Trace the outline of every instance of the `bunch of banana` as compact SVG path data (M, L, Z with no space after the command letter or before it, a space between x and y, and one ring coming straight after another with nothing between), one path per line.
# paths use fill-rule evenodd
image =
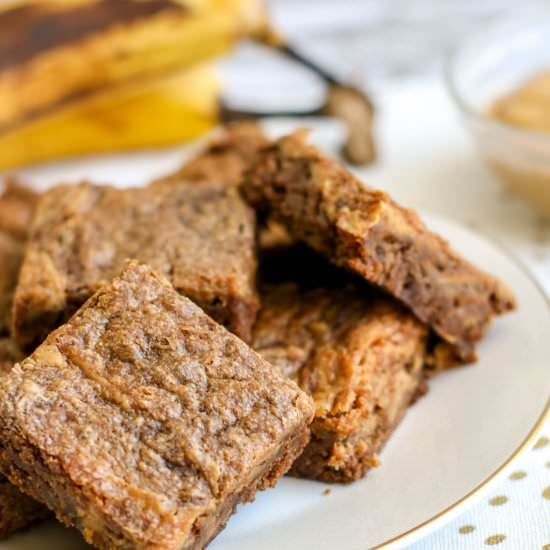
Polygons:
M0 12L0 170L65 156L170 144L194 138L217 123L220 84L215 71L203 62L228 51L242 37L263 35L267 23L261 0L14 0L2 4Z

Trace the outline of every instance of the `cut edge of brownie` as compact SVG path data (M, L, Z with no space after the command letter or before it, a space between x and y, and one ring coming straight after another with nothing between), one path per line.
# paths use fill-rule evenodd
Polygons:
M280 478L284 476L290 469L296 458L300 456L310 440L310 432L307 426L304 426L285 441L282 449L272 460L267 463L263 474L255 479L238 493L227 499L222 506L222 510L218 522L218 529L212 536L199 538L199 543L198 548L208 545L225 527L230 517L233 513L237 505L241 503L249 503L253 502L258 491L262 491L274 487ZM200 519L195 522L194 529L197 528L200 532L203 528Z
M427 392L427 385L424 378L425 346L425 339L418 339L415 352L392 365L384 365L387 370L394 369L384 382L385 386L393 388L390 405L384 405L379 401L380 395L372 396L374 406L354 432L339 431L335 426L349 416L350 420L354 415L367 413L359 406L354 406L344 412L325 411L315 416L311 426L311 440L305 450L292 466L291 475L328 482L347 483L363 478L370 469L380 465L378 455L405 415L411 405ZM400 384L404 387L396 389Z
M28 247L21 268L14 296L12 313L11 332L12 337L23 350L32 350L42 342L50 332L71 316L79 306L69 306L74 301L63 284L63 278L47 255L38 253ZM86 295L83 300L90 296Z
M3 189L0 193L0 263L2 267L0 275L0 337L10 334L14 293L20 269L24 255L25 244L29 223L38 195L28 187L12 178L5 181Z
M474 344L481 339L487 327L495 316L514 309L516 305L512 292L497 278L483 272L461 257L438 235L429 231L416 213L399 206L385 193L368 188L343 167L326 157L316 148L306 143L307 132L299 131L265 146L244 179L242 191L246 199L262 213L273 217L288 228L293 237L303 241L338 265L361 275L369 282L382 288L406 304L418 318L429 325L444 339L454 346L463 361L475 361Z
M39 502L55 513L57 519L66 526L79 528L87 542L100 548L124 547L132 541L114 527L100 533L92 525L100 518L103 525L109 526L109 519L98 509L89 510L89 502L80 487L75 493L73 484L67 485L63 483L63 476L51 476L51 468L63 470L54 457L45 455L25 442L23 438L14 433L11 437L11 447L0 450L0 467L14 487L21 489L25 494L24 504L32 511L36 509L36 520L47 516L47 512ZM215 516L204 514L195 519L192 528L194 538L191 544L181 547L172 546L174 550L195 550L204 547L223 530L238 504L254 502L256 492L273 487L277 482L291 467L295 459L299 456L310 440L309 428L305 425L287 437L278 453L264 464L261 472L238 492L228 496L223 502L218 503ZM70 503L76 499L88 512L85 517L73 510ZM156 545L143 541L136 547L154 550Z
M293 464L289 474L296 477L321 481L332 483L347 484L363 478L370 469L380 466L379 454L406 414L409 408L422 396L427 392L427 384L419 377L417 386L412 388L401 401L398 411L390 422L381 410L375 410L376 421L377 425L375 430L366 429L355 433L353 439L339 439L333 430L324 428L324 419L314 419L311 428L311 438L304 451ZM330 458L336 446L363 442L370 441L370 445L365 444L365 451L361 454L350 454L337 466L332 465Z
M15 533L45 518L50 515L49 511L43 505L22 492L7 480L4 476L0 476L0 541ZM24 358L23 355L10 338L0 338L0 376L7 374L16 363Z
M226 297L226 299L216 299L210 302L196 302L202 309L216 321L246 342L250 341L253 324L258 312L260 308L260 301L258 295L253 295L248 297Z
M8 234L4 233L0 231L0 262L2 266L0 276L0 337L7 335L10 331L11 325L13 302L13 295L17 280L23 256L24 243Z

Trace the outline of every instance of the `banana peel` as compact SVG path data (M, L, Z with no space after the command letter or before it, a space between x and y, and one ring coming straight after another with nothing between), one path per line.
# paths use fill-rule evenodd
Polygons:
M221 81L214 67L204 65L169 76L151 80L139 85L130 83L74 101L43 116L32 119L9 132L0 135L0 170L71 156L136 149L154 146L160 147L191 140L205 133L218 123L218 100L221 88Z
M33 118L42 117L72 101L130 81L137 83L181 70L227 52L240 38L263 32L267 19L261 0L27 0L10 3L0 11L0 132L6 132Z
M150 147L158 147L192 139L227 118L258 117L262 113L241 113L218 107L219 83L209 68L193 69L205 61L228 52L240 38L253 38L317 73L327 84L327 101L320 109L295 115L337 116L345 122L349 131L343 154L356 165L373 161L376 154L372 131L374 108L365 93L340 81L297 51L271 28L262 0L9 0L0 6L0 170L67 156Z

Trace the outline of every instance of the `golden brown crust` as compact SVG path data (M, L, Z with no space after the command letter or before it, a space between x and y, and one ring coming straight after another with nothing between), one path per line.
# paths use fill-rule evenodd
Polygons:
M492 318L515 307L514 296L499 280L479 270L461 257L439 236L429 231L414 212L400 207L386 194L363 186L352 174L305 143L303 133L298 133L281 139L263 149L257 162L244 179L244 193L248 200L261 211L267 212L286 225L293 236L305 242L335 263L360 275L368 281L386 290L407 305L419 319L428 324L444 339L454 346L458 355L464 360L475 359L474 345L483 335Z
M23 256L24 243L31 213L37 195L28 188L10 179L4 186L4 190L0 197L0 358L0 376L8 374L15 364L25 357L13 341L7 336L11 322L11 306L20 266ZM7 481L4 477L0 476L0 540L46 516L48 512L43 506L21 492Z
M174 286L242 338L248 339L258 306L256 287L255 214L242 200L235 189L219 183L206 183L201 186L181 181L139 189L117 189L90 185L60 186L45 193L38 204L15 296L14 313L14 337L23 348L30 349L67 318L100 286L114 277L128 259L136 259L148 263L171 280Z
M194 303L178 294L170 284L147 266L131 263L120 277L103 287L63 326L51 334L39 348L0 381L0 469L14 483L53 509L61 521L78 527L88 541L101 548L127 548L165 550L200 548L220 529L237 501L253 497L248 488L270 486L303 448L314 409L309 397L237 338L209 318Z
M368 469L378 464L377 454L419 391L423 390L423 370L428 329L391 299L377 297L353 287L308 290L289 283L264 288L262 295L263 306L254 329L253 346L266 360L297 381L302 388L313 397L317 412L311 427L312 441L290 471L293 475L333 482L348 482L362 477Z

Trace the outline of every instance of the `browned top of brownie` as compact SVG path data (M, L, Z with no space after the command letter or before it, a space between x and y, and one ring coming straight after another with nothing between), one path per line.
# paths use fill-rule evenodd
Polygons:
M262 146L266 145L268 140L258 124L251 122L241 122L226 126L220 135L213 139L206 147L190 160L173 176L168 176L167 180L175 177L197 182L222 182L232 186L240 183L244 172Z
M5 232L11 235L22 239L26 238L27 232L30 225L33 207L38 198L37 194L29 188L13 179L5 181L3 192L0 195L0 231Z
M308 397L245 344L209 318L193 302L179 295L166 281L147 266L131 263L121 276L95 294L68 323L52 333L38 349L0 381L0 415L4 437L17 436L33 447L57 476L63 476L86 496L83 529L97 529L103 522L144 548L180 548L194 536L194 530L224 499L251 483L264 463L280 450L283 439L310 421L314 409Z
M254 165L244 179L244 192L248 200L261 211L269 213L287 226L293 236L305 242L337 264L358 273L368 281L381 287L402 301L423 321L430 325L443 338L456 347L458 353L465 360L474 359L474 343L479 340L493 317L514 308L514 296L499 280L479 270L456 253L445 240L428 230L415 212L400 207L386 194L364 186L351 173L306 143L304 133L295 133L265 147Z
M126 259L137 259L149 264L170 280L179 291L189 297L240 336L247 339L258 305L255 284L256 263L255 248L255 215L233 188L214 182L198 186L191 183L182 182L167 186L155 186L139 189L118 189L86 183L72 186L59 186L45 193L37 206L15 299L15 337L24 348L36 340L36 330L42 325L51 327L51 322L59 317L59 313L70 314L102 284L115 276L123 266Z
M298 376L302 383L307 382L303 388L310 393L322 393L328 398L327 390L333 397L338 392L339 378L344 382L356 374L349 365L361 363L365 350L372 348L373 344L382 345L384 338L397 341L403 336L403 332L407 331L425 340L427 333L427 328L391 298L385 298L369 292L363 292L351 285L343 288L332 288L302 289L292 283L264 287L262 294L262 308L254 328L252 346L266 359L283 370L287 376ZM323 410L328 410L323 401Z

